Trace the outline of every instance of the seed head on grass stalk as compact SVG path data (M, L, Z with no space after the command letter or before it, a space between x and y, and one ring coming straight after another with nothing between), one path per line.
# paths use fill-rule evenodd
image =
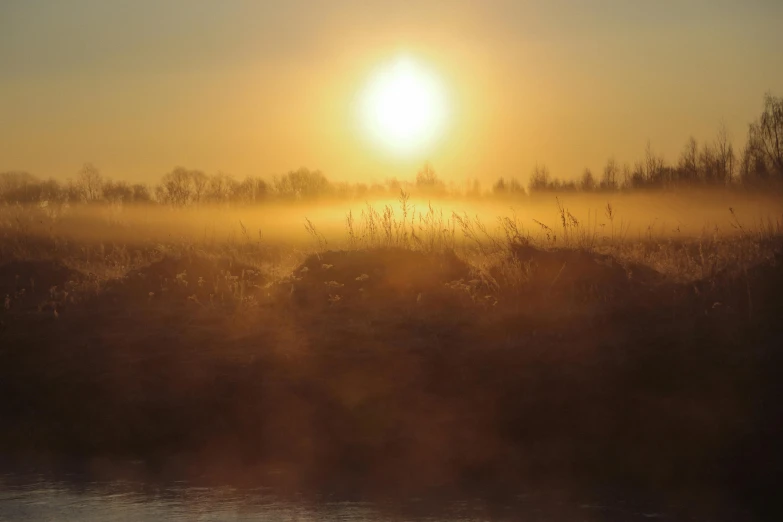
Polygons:
M305 229L317 243L318 247L318 251L325 251L327 247L328 243L325 237L319 232L317 230L315 226L309 219L310 218L305 218Z

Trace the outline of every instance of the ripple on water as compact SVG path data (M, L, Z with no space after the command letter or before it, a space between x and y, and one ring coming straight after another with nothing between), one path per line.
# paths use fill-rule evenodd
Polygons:
M434 522L450 521L464 522L528 520L580 520L625 521L674 520L652 510L632 509L621 501L615 505L587 502L575 503L571 506L558 502L550 505L534 495L519 496L517 504L487 505L478 498L431 505L423 499L413 499L405 506L380 505L367 502L292 500L277 498L268 488L240 489L228 486L208 487L192 485L184 481L175 481L165 485L114 481L103 482L71 480L52 480L38 476L30 477L0 473L0 521L38 521L42 520L98 522L145 521L171 520L176 521L215 521L334 522L338 521L397 522L403 521Z

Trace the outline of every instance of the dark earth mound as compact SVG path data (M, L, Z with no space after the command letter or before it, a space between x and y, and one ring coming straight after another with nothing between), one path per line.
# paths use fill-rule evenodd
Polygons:
M84 280L85 276L79 272L70 268L58 261L41 260L39 261L15 261L0 266L0 302L5 310L18 312L56 307L78 283Z
M545 293L551 296L571 295L575 297L605 300L627 299L631 293L646 293L647 289L664 281L664 276L648 266L634 263L623 263L611 256L578 249L543 250L527 245L515 245L511 251L512 258L522 264L527 273L526 291L533 294Z
M140 269L132 270L121 279L108 282L105 286L103 299L121 303L131 300L158 300L180 302L188 300L206 304L237 302L260 296L267 280L258 269L231 259L219 258L213 259L195 254L179 257L167 256L160 260Z
M175 307L195 292L199 300L240 290L242 280L257 287L265 280L246 266L192 256L166 259L133 273L103 294L117 298L117 307L78 308L56 320L32 314L23 321L11 321L0 336L0 451L118 456L157 461L173 456L221 466L275 471L275 482L304 490L415 495L434 487L457 487L512 495L546 483L588 492L596 488L621 486L667 505L691 505L698 496L749 508L736 517L717 510L697 519L765 520L778 488L782 468L783 388L782 258L684 286L659 281L658 274L583 252L519 251L517 256L530 267L530 290L525 299L502 299L496 307L456 304L451 282L473 278L470 267L455 256L383 249L357 252L326 252L308 257L288 282L272 286L273 296L263 306L231 309L222 314L207 306ZM615 290L617 307L598 307L590 286ZM547 300L561 303L581 292L582 299L559 315L550 314Z
M294 302L300 305L321 305L327 303L349 303L364 302L365 306L374 305L380 306L393 302L403 302L414 303L423 299L431 300L447 293L445 285L451 282L470 278L471 268L452 252L442 253L428 253L397 248L353 251L329 251L309 256L293 273L289 286L286 282L283 288L289 288Z
M777 252L770 261L754 264L747 267L737 267L720 271L713 276L686 286L693 299L705 308L721 314L741 314L751 318L756 313L776 315L783 319L783 294L780 293L783 288L783 253Z

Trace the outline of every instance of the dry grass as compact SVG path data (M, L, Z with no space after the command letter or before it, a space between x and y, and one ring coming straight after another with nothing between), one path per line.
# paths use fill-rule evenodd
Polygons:
M513 214L488 224L478 217L414 206L404 193L396 204L347 214L343 237L322 233L316 220L305 221L310 243L276 244L253 234L244 222L228 238L112 241L122 217L100 224L105 234L89 242L54 232L63 217L49 209L6 208L0 214L0 291L5 301L0 313L0 412L6 422L0 441L5 450L45 453L130 455L146 458L182 457L276 472L276 480L299 488L342 484L365 491L400 491L412 494L435 486L480 484L495 491L517 490L522 483L566 480L579 486L622 483L672 499L686 488L710 488L740 497L775 487L765 474L767 461L781 458L773 435L779 427L777 371L782 368L779 294L783 289L780 222L749 225L733 211L731 230L709 230L688 239L654 234L634 238L611 204L583 221L558 202L556 223L523 220Z
M165 297L178 306L228 304L232 310L256 309L260 306L287 306L294 296L317 295L322 305L352 313L350 305L367 306L368 293L359 302L345 295L344 284L354 285L356 278L386 278L382 293L372 296L381 304L391 291L419 304L430 294L448 292L457 303L463 301L500 315L519 313L521 305L563 314L604 311L633 302L639 306L655 307L667 291L686 301L686 290L745 275L756 266L773 264L783 236L780 219L746 224L732 207L728 209L730 229L705 228L695 237L656 234L651 224L644 237L629 237L629 226L608 202L601 215L589 211L585 220L578 219L560 200L556 200L556 225L533 219L526 224L513 212L491 224L464 212L447 214L429 204L421 209L402 191L396 205L388 204L379 209L369 204L356 215L349 211L345 217L345 235L323 234L316 223L306 218L304 228L312 241L287 245L266 241L260 230L255 234L239 219L236 230L223 238L169 235L168 241L145 240L136 233L127 243L111 239L124 237L123 210L117 206L100 210L98 220L90 223L81 213L68 222L68 208L8 206L0 211L0 259L7 261L0 286L4 299L3 322L11 321L15 311L31 309L61 312L71 305L97 300L106 294L123 294L122 307ZM89 240L60 233L64 226L94 227ZM434 259L443 264L462 263L459 272L430 270L426 261ZM41 274L11 274L33 270L24 263L45 261L51 264L35 267ZM437 291L427 288L413 281L437 282ZM329 274L318 269L338 263ZM325 280L312 285L313 272ZM357 273L347 273L340 264L347 264ZM39 278L38 293L27 287L35 284ZM67 273L69 277L54 277L54 273ZM326 260L341 256L334 264Z

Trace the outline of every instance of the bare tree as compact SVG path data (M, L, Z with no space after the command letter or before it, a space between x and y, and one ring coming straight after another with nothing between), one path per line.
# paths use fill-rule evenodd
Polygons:
M748 153L764 161L768 170L774 171L779 179L783 179L783 98L775 97L768 93L764 97L764 111L758 120L750 125L748 140ZM758 163L758 160L752 162Z
M431 163L427 161L417 173L416 178L416 184L417 188L425 190L429 192L441 192L445 191L445 183L439 179Z
M528 186L530 192L543 191L550 189L550 170L544 165L540 165L536 164L530 178Z
M613 157L608 159L603 172L602 179L600 183L600 187L602 190L613 191L618 188L618 180L617 180L619 169L616 161Z
M275 177L273 184L275 191L278 196L285 198L312 198L328 194L331 190L332 186L330 182L320 170L310 170L306 168L301 168L295 171L291 171L284 175L279 177Z
M626 170L624 171L625 177L625 187L635 189L644 188L646 183L645 168L643 163L639 161L636 161L632 168L626 165Z
M699 158L699 170L701 174L703 182L707 184L715 184L718 177L717 156L713 145L704 142Z
M493 194L504 194L508 192L508 187L506 181L504 177L501 177L493 184L492 189Z
M698 166L699 156L698 147L698 143L692 135L686 144L680 157L678 168L679 172L679 180L686 184L693 184L697 182L699 177Z
M143 184L135 184L131 186L132 192L132 196L134 203L148 203L152 200L148 186Z
M102 197L103 179L98 168L91 163L85 163L77 175L77 185L80 191L82 199L87 202L96 201Z
M211 202L227 202L231 200L233 196L237 191L238 182L229 174L218 172L218 173L210 177L209 180L205 195L207 200Z
M668 180L664 180L664 167L665 163L663 157L656 154L652 148L650 140L648 140L645 150L645 158L642 170L643 184L659 187L664 185Z
M580 182L579 186L580 190L585 191L591 191L595 190L596 186L595 179L590 169L586 168L583 173Z
M189 171L182 167L177 167L171 172L166 174L162 177L161 182L155 189L157 199L161 202L179 206L187 205L191 200L192 193L191 188Z
M127 183L122 181L114 182L108 179L103 186L102 195L104 200L115 203L128 202L133 202L133 190Z
M236 185L232 199L245 204L251 204L261 200L265 199L268 188L266 182L259 178L252 177L248 177L243 181Z
M17 190L21 187L37 182L38 180L28 172L22 171L9 171L0 173L0 193L3 193Z
M50 198L44 194L43 184L45 183L28 173L23 171L9 171L0 173L0 201L24 203L33 202Z
M189 178L192 194L192 198L195 203L200 203L204 197L209 180L209 177L203 172L199 170L191 170L186 173Z
M715 145L716 177L716 182L724 184L731 183L736 166L736 157L725 123L721 123Z

